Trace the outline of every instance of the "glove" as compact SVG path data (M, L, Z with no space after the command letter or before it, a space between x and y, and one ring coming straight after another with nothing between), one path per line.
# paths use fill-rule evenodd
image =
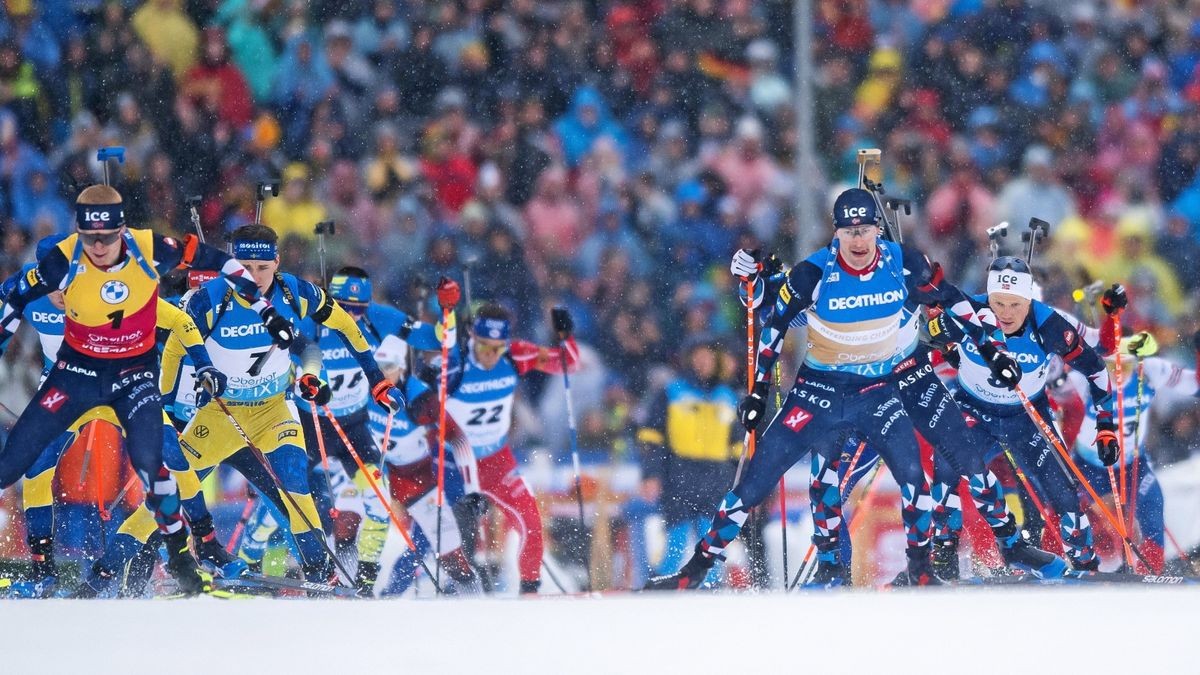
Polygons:
M1158 350L1157 340L1148 332L1143 331L1135 334L1130 338L1127 344L1127 349L1129 354L1139 358L1150 356L1155 354Z
M573 320L567 308L565 307L553 307L551 310L551 320L554 331L559 338L563 339L572 334L574 327Z
M281 316L275 308L269 306L260 312L260 317L273 341L278 347L285 349L289 348L293 342L295 333L290 321Z
M942 353L944 360L956 370L960 368L961 362L961 355L955 343L942 348Z
M195 373L196 380L194 387L197 393L196 400L196 407L201 408L208 404L213 398L221 396L225 391L227 384L227 379L226 375L213 366L209 365L199 368Z
M988 381L995 386L1002 386L1010 390L1015 390L1020 383L1022 375L1020 367L1011 356L997 348L993 343L986 341L978 347L993 377Z
M730 265L731 273L736 277L746 280L752 279L756 277L762 267L758 259L759 254L758 250L739 249L734 255Z
M754 385L753 392L742 399L738 407L739 419L743 427L748 431L754 431L765 415L766 407L766 397L769 385L763 381Z
M323 406L329 403L332 393L327 383L317 376L310 373L305 373L296 381L296 388L299 395L303 400L310 401L319 406Z
M393 382L385 378L376 383L372 388L371 392L373 400L388 411L393 414L400 412L407 405L403 392L396 388Z
M778 258L775 254L771 254L766 259L761 262L761 274L767 277L770 277L781 272L784 266L782 260Z
M1101 297L1101 304L1105 313L1110 316L1123 309L1128 306L1128 300L1126 292L1122 285L1114 283L1110 288L1105 290Z
M454 308L458 303L461 296L459 286L456 281L447 277L441 277L437 286L436 291L438 302L443 310Z
M1116 433L1117 429L1111 413L1106 411L1102 411L1097 415L1095 445L1100 461L1106 466L1113 466L1117 461L1119 450L1118 438Z

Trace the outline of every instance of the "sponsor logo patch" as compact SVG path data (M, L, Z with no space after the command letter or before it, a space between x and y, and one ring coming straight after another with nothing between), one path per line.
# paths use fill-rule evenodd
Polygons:
M40 406L52 413L57 413L60 408L69 400L68 396L57 388L51 387L42 398L39 403Z
M812 414L796 405L783 419L783 424L793 432L799 432L813 418Z

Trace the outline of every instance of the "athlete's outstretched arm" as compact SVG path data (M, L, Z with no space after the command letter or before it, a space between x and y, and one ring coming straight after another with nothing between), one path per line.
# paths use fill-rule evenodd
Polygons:
M257 313L269 304L261 298L261 294L249 273L242 264L225 252L212 246L200 242L194 234L188 234L181 240L155 234L153 241L153 260L160 275L175 269L196 269L220 273L232 289L252 306Z
M374 359L370 346L353 317L316 285L306 281L299 281L298 286L302 311L305 318L311 318L318 323L328 327L336 332L354 356L356 361L367 377L372 387L384 379L383 375Z
M192 317L182 310L159 297L157 311L157 326L168 330L173 338L177 340L188 355L197 369L213 365L209 355L204 345L204 339Z
M30 269L20 277L5 299L5 304L0 310L0 345L19 328L21 317L27 304L58 289L69 271L70 262L60 248L54 248L39 261L36 267Z
M919 249L905 244L903 251L905 278L910 297L925 305L942 308L954 314L958 319L964 333L979 345L995 327L983 325L970 298L958 288L944 279L944 273L939 263L932 263Z
M1051 311L1043 322L1035 328L1047 353L1059 354L1068 365L1088 378L1092 403L1097 410L1111 410L1111 388L1107 369L1102 358L1084 339L1070 322L1057 312Z
M568 336L561 346L544 347L522 340L513 340L510 344L509 352L515 365L518 375L522 376L535 370L551 374L562 374L562 356L565 350L568 372L574 372L578 369L579 351L574 336Z
M774 301L774 307L761 332L758 347L756 381L760 383L770 383L772 367L779 356L787 330L791 327L801 325L803 321L802 313L812 305L814 300L814 293L822 275L822 270L810 262L805 261L792 268L779 288Z

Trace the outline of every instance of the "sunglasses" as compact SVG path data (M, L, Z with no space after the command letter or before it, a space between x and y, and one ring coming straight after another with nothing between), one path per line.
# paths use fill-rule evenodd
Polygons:
M850 238L864 238L872 236L878 233L879 229L877 225L864 225L862 226L848 227L840 228L840 232L844 233Z
M114 232L96 233L79 233L79 238L85 246L91 246L98 243L104 245L111 245L117 242L121 235L119 230Z
M505 351L508 347L508 341L486 339L475 337L475 346L483 353L497 353Z
M1030 274L1031 270L1027 262L1020 258L1013 256L1005 256L994 259L988 269L994 271L1009 270L1014 272Z

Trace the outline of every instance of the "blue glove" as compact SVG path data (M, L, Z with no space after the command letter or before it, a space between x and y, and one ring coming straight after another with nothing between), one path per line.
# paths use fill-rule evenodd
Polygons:
M196 407L201 408L208 404L213 398L221 396L225 391L227 384L227 376L212 365L197 368L195 388L197 393L196 400Z
M407 403L403 393L388 379L382 379L373 386L372 391L372 396L373 400L385 409L394 414L399 412L405 408Z

